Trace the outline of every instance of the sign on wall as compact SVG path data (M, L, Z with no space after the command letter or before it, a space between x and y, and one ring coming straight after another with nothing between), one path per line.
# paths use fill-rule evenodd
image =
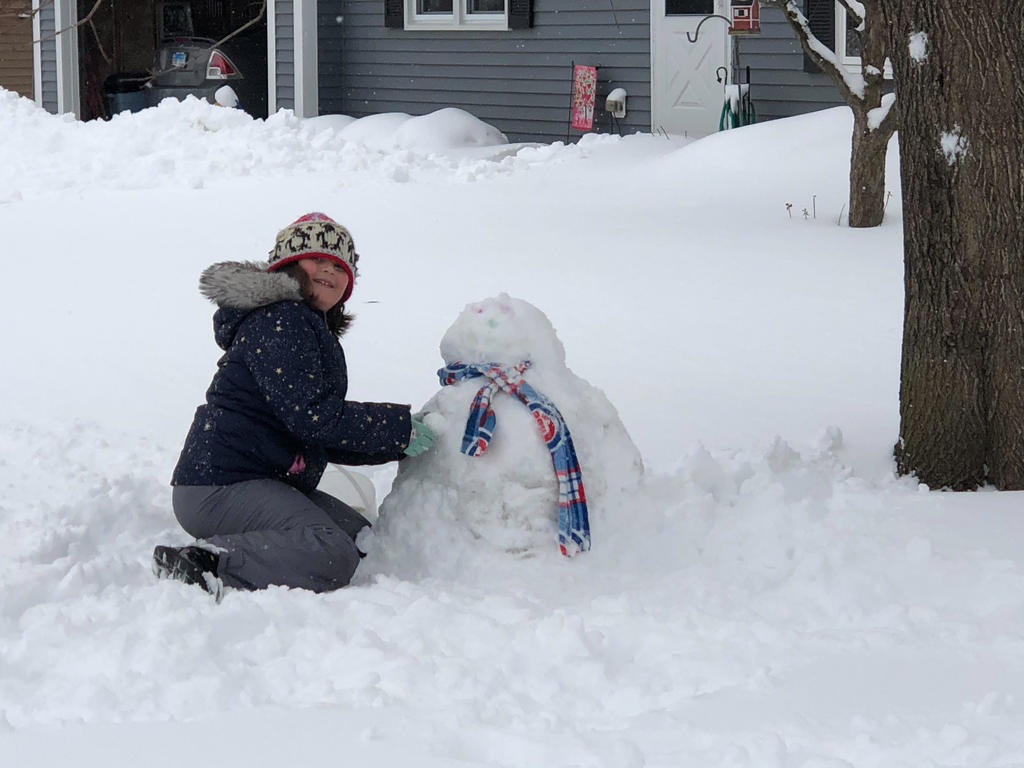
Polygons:
M596 96L597 70L594 66L575 65L573 75L573 92L570 123L572 128L580 130L590 130L593 125L594 111Z

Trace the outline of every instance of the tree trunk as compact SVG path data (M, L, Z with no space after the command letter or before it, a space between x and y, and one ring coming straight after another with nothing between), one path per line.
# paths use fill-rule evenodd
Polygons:
M1020 0L996 0L980 5L954 0L919 2L883 0L882 8L892 36L891 48L896 84L904 213L905 313L900 392L900 437L895 451L899 473L913 474L931 487L971 489L987 481L1002 489L1024 489L1024 137L1024 91L1019 80L1024 72L1024 34Z
M875 227L882 223L885 205L885 162L888 140L892 134L888 131L872 130L868 128L867 116L862 109L854 108L854 125L850 166L849 227Z

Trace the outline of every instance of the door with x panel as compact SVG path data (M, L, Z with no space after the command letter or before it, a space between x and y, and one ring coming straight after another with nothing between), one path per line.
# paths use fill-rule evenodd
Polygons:
M651 0L652 82L652 130L695 137L704 136L717 131L724 97L724 83L717 80L718 69L729 65L728 22L719 18L710 18L696 31L702 20L714 14L728 15L728 0ZM687 38L696 34L696 43Z

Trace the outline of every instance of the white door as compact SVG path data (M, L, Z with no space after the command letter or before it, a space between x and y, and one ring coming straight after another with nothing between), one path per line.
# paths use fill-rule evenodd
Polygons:
M714 14L728 15L728 0L651 0L652 92L652 130L677 135L699 137L717 132L724 98L724 76L729 70L729 54L728 23L720 18L710 18L700 26L696 42L690 42L687 35L694 36L701 21Z

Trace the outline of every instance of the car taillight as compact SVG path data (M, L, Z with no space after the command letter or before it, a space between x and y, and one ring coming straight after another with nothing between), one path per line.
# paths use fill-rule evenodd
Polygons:
M207 79L220 80L224 80L234 78L239 76L239 72L230 60L218 50L212 50L207 68Z

